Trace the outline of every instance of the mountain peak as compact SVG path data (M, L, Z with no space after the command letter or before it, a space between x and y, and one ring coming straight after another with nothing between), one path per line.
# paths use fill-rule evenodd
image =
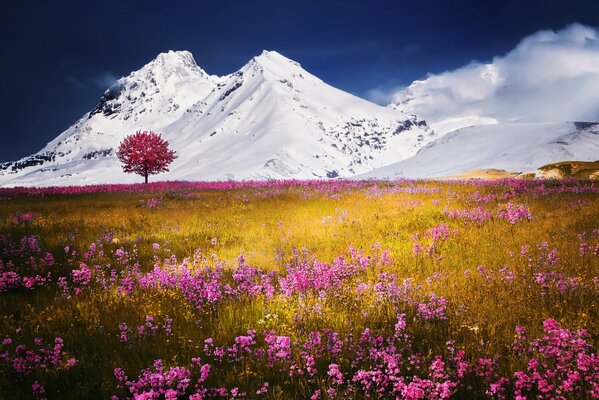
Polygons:
M272 50L263 50L259 56L256 57L274 58L278 58L282 59L289 60L288 58L284 56L280 53L276 51Z
M301 68L301 65L297 62L293 60L286 57L280 53L276 51L268 50L263 50L261 54L253 58L251 62L259 65L265 68L269 69L275 66L283 68L291 66Z
M190 65L197 66L197 64L191 52L184 50L178 51L168 50L170 51L159 53L154 60L163 63L182 63Z
M189 51L170 51L160 53L151 61L138 70L131 73L128 78L129 80L149 82L157 82L160 84L170 80L177 81L189 79L209 79L208 74L201 68L197 65L193 56Z

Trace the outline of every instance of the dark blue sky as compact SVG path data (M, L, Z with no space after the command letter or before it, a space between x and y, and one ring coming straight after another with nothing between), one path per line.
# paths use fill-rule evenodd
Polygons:
M559 29L574 21L599 27L599 1L516 0L376 1L284 1L230 1L222 0L200 1L40 1L0 0L0 37L2 41L0 69L0 108L1 130L0 161L13 160L37 151L94 106L112 78L123 76L147 63L159 53L170 49L191 51L199 65L209 73L222 75L235 71L263 49L276 50L301 63L303 67L332 85L363 97L372 89L384 90L406 84L425 75L455 68L474 60L485 61L514 47L521 38L541 29Z

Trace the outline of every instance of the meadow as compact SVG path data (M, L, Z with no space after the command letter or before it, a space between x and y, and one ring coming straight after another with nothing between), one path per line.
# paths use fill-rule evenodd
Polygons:
M599 183L586 180L542 181L503 179L492 181L300 181L192 183L181 182L36 189L0 189L0 399L194 399L214 398L313 399L530 399L599 399Z

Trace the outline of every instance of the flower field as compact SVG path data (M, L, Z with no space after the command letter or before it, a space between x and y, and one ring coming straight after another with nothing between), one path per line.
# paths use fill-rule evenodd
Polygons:
M388 399L599 399L599 184L587 180L535 181L509 179L493 181L296 181L193 183L184 182L29 189L0 189L0 399Z

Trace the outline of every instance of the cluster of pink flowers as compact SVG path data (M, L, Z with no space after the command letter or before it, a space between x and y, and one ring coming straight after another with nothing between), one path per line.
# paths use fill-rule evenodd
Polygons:
M565 399L574 396L599 397L599 359L587 341L586 332L563 329L552 319L545 320L545 337L527 342L523 328L517 327L517 339L514 344L515 354L523 358L528 369L516 372L511 376L501 376L498 372L499 357L468 360L465 351L456 349L453 341L447 342L444 354L424 355L414 350L411 336L408 332L405 315L399 314L393 331L387 336L374 334L369 328L356 337L350 334L344 336L330 330L310 332L305 339L293 340L289 337L277 335L274 331L264 331L264 341L257 341L255 331L236 337L231 345L216 346L212 339L206 339L203 357L207 359L202 363L200 356L193 359L191 367L174 366L168 369L164 368L160 359L156 361L153 370L143 370L136 379L129 380L122 369L114 370L120 389L137 398L177 398L184 395L194 399L201 399L221 396L246 397L247 393L238 388L210 387L208 377L222 368L231 368L238 363L253 363L272 369L272 373L286 375L304 382L300 385L312 389L312 398L322 398L323 392L328 395L371 397L396 397L410 399L446 399L460 393L466 395L472 389L471 384L476 381L487 397L496 399L557 398ZM250 390L259 395L267 394L270 385L268 381L261 386Z
M8 266L8 270L6 270L1 260L0 261L0 292L4 292L21 287L22 283L22 279L20 275L16 272L12 270L12 263L9 262Z
M118 368L114 370L114 375L119 382L118 389L125 390L130 394L136 399L159 399L162 395L166 399L175 400L180 396L184 395L191 382L191 371L183 367L172 367L166 370L162 364L162 360L156 360L153 366L153 370L148 369L142 370L138 377L134 380L129 380L122 369ZM116 395L112 399L119 399Z
M224 275L222 267L218 266L214 268L203 266L196 261L195 263L185 262L180 265L174 265L166 264L162 267L155 265L153 270L147 273L143 273L135 266L120 275L118 291L123 295L130 295L136 290L142 290L146 291L160 289L167 289L181 293L196 309L201 310L207 306L216 304L225 296L227 287L224 281Z
M492 212L486 211L483 207L479 206L473 209L452 209L454 210L445 209L444 213L451 219L461 220L467 222L481 225L485 223L492 218Z
M162 199L153 197L146 200L140 200L140 206L152 209L158 208L162 203Z
M589 289L589 283L583 283L580 276L572 276L565 273L560 270L561 261L557 252L557 248L551 248L547 242L543 242L535 247L527 246L522 246L519 257L525 261L530 269L532 283L540 286L545 290L555 289L559 294L563 295L569 292L575 292L580 289Z
M434 194L439 193L443 190L438 187L432 187L427 184L418 184L418 181L402 180L397 181L391 182L386 185L373 185L365 191L367 198L380 197L384 195L404 193L409 194Z
M540 272L536 273L534 279L534 283L539 285L546 289L552 288L556 288L559 293L563 294L569 291L574 291L581 286L580 279L579 277L569 277L562 273L557 272L553 271L547 272Z
M314 293L324 295L332 295L341 289L348 280L352 279L362 272L370 265L371 259L351 249L352 257L348 260L343 257L336 257L331 264L312 259L306 254L300 256L299 252L295 252L295 259L287 265L287 270L285 276L279 278L280 289L287 297L296 294Z
M527 342L524 327L518 327L514 348L517 353L525 356L528 360L526 370L515 372L514 392L516 399L523 400L529 398L554 399L563 399L588 396L592 398L599 398L599 356L592 351L592 347L588 342L588 333L583 330L573 332L561 327L554 319L546 319L544 323L544 337Z
M113 395L111 400L127 399L146 400L155 399L176 400L184 397L190 400L200 400L208 398L246 398L248 394L237 387L230 388L222 387L209 387L207 381L211 375L211 364L202 364L200 357L195 357L190 368L175 366L168 368L163 367L163 361L159 359L154 361L152 369L143 369L135 379L129 379L123 369L117 367L113 372L118 382L117 389L124 393L124 396ZM255 392L260 395L267 393L269 385L267 381Z
M92 272L90 268L85 263L81 263L78 269L73 269L71 273L72 280L74 284L84 287L88 285L91 281ZM75 294L79 294L81 289L77 287L77 290Z
M455 236L459 232L455 229L453 230L447 225L442 223L428 230L422 235L417 233L417 234L412 235L413 247L413 252L415 256L423 254L428 256L435 261L439 261L442 260L441 251L443 245L451 236ZM424 245L421 241L421 239L427 240Z
M508 220L510 224L515 224L519 222L527 221L531 221L533 218L532 214L525 205L517 205L509 202L506 209L499 212L498 215L499 218L504 218Z
M0 235L0 244L2 244L2 248L3 256L22 257L29 257L37 255L41 253L41 249L38 238L34 235L30 236L23 236L19 242L15 242L11 241L8 237L4 235Z
M22 380L39 372L45 371L51 368L57 368L61 367L68 368L73 367L76 363L76 358L67 358L67 355L63 348L64 344L63 340L59 337L55 338L53 344L45 345L41 338L35 338L33 342L34 346L30 347L25 344L16 344L12 338L6 337L0 342L0 368L13 371L18 379ZM40 399L44 398L45 392L45 387L36 380L32 385L32 393L36 399Z
M589 257L593 256L595 257L599 257L599 229L595 229L590 236L590 238L587 238L587 235L583 233L578 235L580 243L579 246L579 254L583 257ZM593 239L593 238L597 241L593 244L594 243L589 243L589 239Z
M496 200L496 198L495 194L491 193L490 193L486 195L481 194L478 190L472 194L472 200L473 200L475 204L487 204Z
M472 223L482 225L493 218L493 213L484 209L482 206L478 206L472 209L453 209L445 208L444 213L451 219L463 221L467 223ZM525 205L517 205L509 202L505 209L498 211L496 215L497 219L506 219L511 224L515 224L519 222L530 221L533 219L532 213L530 211Z
M6 235L0 235L0 245L2 248L2 256L9 260L5 262L0 258L0 293L21 288L32 289L43 286L51 280L51 273L48 268L54 266L54 258L52 254L48 252L43 252L36 236L25 236L16 242L11 241Z
M119 341L122 343L127 343L133 341L140 341L156 335L160 333L166 336L170 336L172 333L172 327L173 319L166 315L162 324L156 322L154 317L150 315L147 315L143 324L140 325L132 332L126 322L119 324Z
M244 257L240 256L238 259L238 266L232 275L235 284L234 288L228 288L228 293L242 295L254 296L263 295L268 299L272 298L275 292L275 287L276 271L264 272L247 264Z
M446 319L447 315L446 310L447 302L444 298L440 297L433 293L430 294L427 302L418 303L417 305L419 314L422 319L429 320L441 320Z
M13 343L12 338L5 338L2 342L3 353L0 355L0 359L4 362L12 364L14 371L20 374L29 375L37 369L41 369L45 368L49 365L57 365L61 362L62 348L63 342L61 338L56 338L54 348L48 349L43 346L43 342L41 338L36 338L34 342L37 349L30 349L24 344L14 346L12 354L9 348Z
M17 225L21 224L25 224L30 222L34 219L34 214L30 212L20 213L18 212L13 215L10 218L13 224Z
M372 290L376 295L375 299L382 304L390 303L394 305L395 309L405 311L413 309L418 317L424 320L443 320L447 318L447 300L433 293L423 294L421 285L413 285L410 279L405 279L402 283L397 283L397 274L381 273L378 277L377 282L371 287L360 287L361 291Z
M355 279L370 266L377 267L390 264L391 260L387 251L381 251L377 256L366 256L364 252L350 248L349 255L335 258L332 263L326 263L318 260L306 253L296 252L293 260L289 262L283 275L279 275L276 271L264 271L248 265L243 256L239 256L237 268L226 268L217 260L199 256L179 262L175 256L164 259L162 265L156 264L152 270L145 273L141 272L137 264L126 265L117 277L115 270L111 270L110 277L106 278L105 267L95 265L90 271L85 263L73 272L73 285L80 287L88 287L91 282L101 283L103 288L112 283L117 283L117 292L125 296L130 295L139 290L146 291L159 289L179 292L198 310L215 305L224 298L229 297L237 298L262 296L267 300L278 294L285 296L315 294L323 299L328 296L334 297L342 292L345 285Z

